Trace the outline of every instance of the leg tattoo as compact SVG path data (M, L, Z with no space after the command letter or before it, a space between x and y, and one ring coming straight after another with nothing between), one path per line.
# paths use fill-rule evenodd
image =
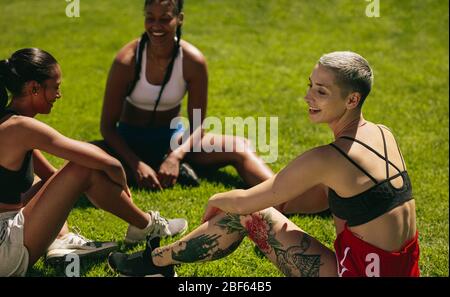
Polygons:
M311 244L311 240L310 235L304 234L301 241L299 246L291 246L286 250L280 249L276 249L275 251L277 258L278 265L280 269L285 275L290 276L296 275L292 272L298 271L302 277L315 276L313 277L319 276L319 269L321 265L320 259L320 255L305 255L305 253L309 248Z
M190 263L200 261L205 259L209 257L213 254L213 250L217 248L219 244L218 240L221 236L216 234L212 235L207 235L203 234L199 236L187 241L181 241L177 244L180 249L177 251L173 250L177 248L172 249L172 258L177 261L186 263Z
M311 245L311 239L309 235L304 234L299 246L291 246L285 250L282 245L275 237L275 233L273 229L274 223L269 214L254 213L254 214L243 216L228 214L221 220L216 225L226 229L227 233L238 232L243 235L248 235L250 239L254 242L263 253L269 254L273 251L276 256L278 265L280 269L285 275L290 276L295 275L295 271L299 272L301 276L319 276L320 260L320 255L307 255L305 254Z

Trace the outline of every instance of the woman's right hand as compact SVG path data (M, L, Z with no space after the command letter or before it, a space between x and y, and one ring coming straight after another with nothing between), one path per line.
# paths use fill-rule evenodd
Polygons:
M162 187L158 179L157 174L150 166L145 163L141 161L139 161L137 167L135 171L135 179L137 184L140 188L155 189L162 190Z

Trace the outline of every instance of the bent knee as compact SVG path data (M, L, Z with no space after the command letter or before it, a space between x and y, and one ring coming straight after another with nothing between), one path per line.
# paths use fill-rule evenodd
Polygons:
M92 174L95 170L79 164L70 161L64 166L64 170L69 170L77 179L82 180L89 180Z
M242 137L234 137L233 142L233 160L238 163L242 163L250 159L254 156L254 154L250 140L247 139Z

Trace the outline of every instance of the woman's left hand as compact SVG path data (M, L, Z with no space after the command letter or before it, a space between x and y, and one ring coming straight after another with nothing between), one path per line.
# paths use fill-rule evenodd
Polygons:
M201 223L208 221L217 215L221 212L222 212L219 208L212 206L211 205L209 201L206 207L205 211L203 215Z
M178 177L179 173L180 160L177 158L169 155L163 162L160 167L158 173L158 178L162 187L165 188L173 186L175 184Z

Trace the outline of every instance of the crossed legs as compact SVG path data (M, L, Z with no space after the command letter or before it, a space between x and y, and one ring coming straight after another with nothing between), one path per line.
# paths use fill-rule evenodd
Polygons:
M196 165L202 166L221 167L228 165L234 166L241 177L247 185L254 186L264 181L272 176L273 174L272 170L265 164L263 160L252 151L248 140L241 137L226 135L219 135L208 133L202 138L202 151L189 153L187 155L187 160Z
M248 215L236 215L222 213L202 225L181 239L169 245L155 249L152 253L153 263L158 266L166 266L171 264L210 261L227 256L237 248L244 237L248 236L277 268L287 276L337 276L337 267L334 253L315 239L307 234L274 208L270 208Z
M29 253L29 266L32 266L41 256L56 237L65 223L70 211L77 200L84 191L88 197L94 205L117 216L135 226L142 229L148 225L149 221L149 214L145 213L135 206L130 198L118 185L114 183L102 172L94 170L69 162L49 179L38 191L24 208L23 213L25 218L24 231L24 244L27 248Z

